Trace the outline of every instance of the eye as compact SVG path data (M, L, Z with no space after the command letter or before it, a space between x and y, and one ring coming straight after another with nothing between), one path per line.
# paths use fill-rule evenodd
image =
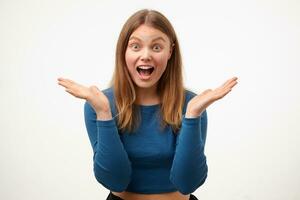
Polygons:
M129 45L131 49L135 50L135 51L139 49L140 47L141 46L137 43L133 43Z
M162 48L159 44L155 44L153 47L153 50L156 51L160 51Z

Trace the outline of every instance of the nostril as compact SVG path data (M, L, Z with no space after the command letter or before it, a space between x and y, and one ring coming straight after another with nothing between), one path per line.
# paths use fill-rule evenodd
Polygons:
M140 59L144 61L145 60L149 61L151 59L148 57L143 57Z

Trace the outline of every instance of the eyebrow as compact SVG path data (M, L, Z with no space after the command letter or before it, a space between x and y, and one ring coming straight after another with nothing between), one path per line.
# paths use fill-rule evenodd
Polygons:
M167 41L162 37L160 36L158 37L153 40L152 41L152 42L158 40L163 40L165 42ZM135 39L141 41L141 39L135 36L131 36L129 39L129 41Z

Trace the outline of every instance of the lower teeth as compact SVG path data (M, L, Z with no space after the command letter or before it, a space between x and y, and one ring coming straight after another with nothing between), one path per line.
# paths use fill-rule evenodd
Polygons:
M141 75L147 76L151 75L152 72L149 70L140 70L139 73Z

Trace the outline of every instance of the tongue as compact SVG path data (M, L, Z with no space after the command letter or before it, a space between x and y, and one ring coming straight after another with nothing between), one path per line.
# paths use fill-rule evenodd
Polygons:
M146 76L150 75L151 74L151 70L146 69L142 69L141 71L140 69L140 74Z

